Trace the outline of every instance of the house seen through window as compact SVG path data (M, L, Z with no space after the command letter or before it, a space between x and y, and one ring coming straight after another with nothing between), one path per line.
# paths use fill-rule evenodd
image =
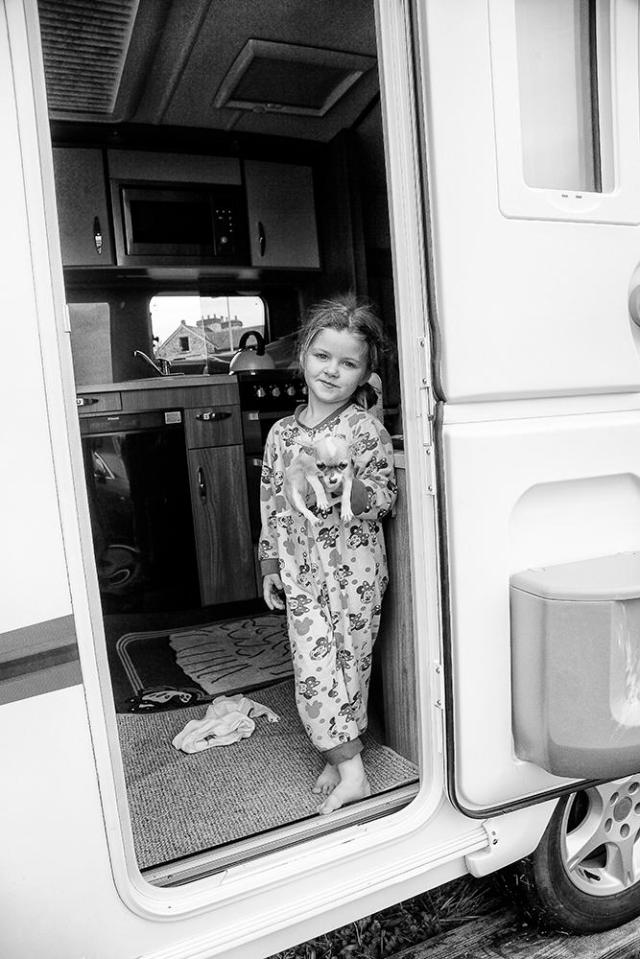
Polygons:
M215 296L158 294L150 300L150 310L154 359L168 361L176 372L226 371L230 360L239 347L240 339L245 332L254 331L264 335L265 329L265 305L259 296Z

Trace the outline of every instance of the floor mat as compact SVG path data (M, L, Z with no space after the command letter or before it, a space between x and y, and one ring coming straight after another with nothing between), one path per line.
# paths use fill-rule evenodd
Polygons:
M172 740L189 720L203 718L205 705L142 716L121 714L117 717L136 853L141 868L153 866L315 815L318 798L310 792L323 763L305 735L295 707L292 680L263 689L252 697L281 716L275 725L258 718L252 737L226 747L214 747L189 756L172 747ZM363 759L374 795L417 779L417 766L365 735Z
M292 672L285 617L277 614L264 614L226 620L182 629L148 631L127 634L119 638L116 644L117 654L130 683L133 697L117 707L125 711L148 711L161 708L173 708L209 699L213 696L252 689L282 680Z

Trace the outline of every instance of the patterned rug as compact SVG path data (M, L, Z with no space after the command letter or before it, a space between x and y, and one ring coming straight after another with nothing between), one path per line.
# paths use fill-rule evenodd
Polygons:
M292 669L285 616L276 614L264 614L181 629L133 633L122 636L116 643L116 650L134 695L118 707L119 711L148 712L170 708L179 708L208 700L218 695L245 691L277 682L291 674Z
M295 707L292 681L285 681L253 693L256 700L279 714L279 722L272 724L263 718L257 719L255 731L247 740L187 755L172 747L172 740L190 720L203 718L205 705L146 716L122 715L117 717L134 841L138 862L143 869L310 817L315 818L319 800L310 791L324 763L305 735ZM374 796L418 779L417 766L365 734L363 760Z

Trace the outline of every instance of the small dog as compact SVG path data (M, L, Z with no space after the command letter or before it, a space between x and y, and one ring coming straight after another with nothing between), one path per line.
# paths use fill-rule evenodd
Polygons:
M339 436L318 439L308 451L302 451L293 459L285 474L284 489L287 500L314 525L322 520L307 508L305 500L308 485L315 492L317 507L322 513L332 508L327 495L341 493L341 518L343 522L350 522L353 518L351 507L351 494L353 482L353 469L350 450L345 437Z

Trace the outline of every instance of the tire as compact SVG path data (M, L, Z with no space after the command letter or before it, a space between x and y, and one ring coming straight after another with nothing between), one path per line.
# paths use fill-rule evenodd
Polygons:
M579 791L561 799L535 853L512 869L508 883L523 908L526 917L541 925L569 932L586 933L603 931L625 923L640 914L640 774Z

